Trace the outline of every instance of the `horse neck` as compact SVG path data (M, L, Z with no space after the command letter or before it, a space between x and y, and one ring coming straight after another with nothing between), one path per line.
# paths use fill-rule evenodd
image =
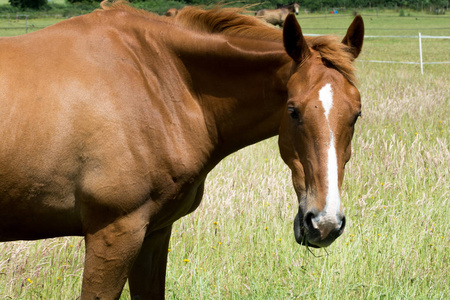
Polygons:
M216 144L216 151L219 159L239 149L277 134L282 112L287 96L286 86L290 71L291 61L285 53L281 43L259 41L236 38L213 38L193 41L192 45L185 43L182 60L190 77L189 80L203 110L207 125L210 130L211 138Z

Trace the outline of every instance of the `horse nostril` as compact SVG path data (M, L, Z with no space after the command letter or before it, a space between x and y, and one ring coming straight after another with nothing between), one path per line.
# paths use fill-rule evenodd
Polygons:
M343 232L346 224L346 220L343 214L339 216L335 216L335 218L330 218L326 215L322 215L312 210L305 215L304 222L305 229L309 232L310 235L320 235L323 240L329 235L332 237L336 237L340 236Z
M312 231L316 229L317 229L317 224L316 226L313 222L313 218L317 217L316 216L313 212L308 212L306 215L304 220L307 230Z

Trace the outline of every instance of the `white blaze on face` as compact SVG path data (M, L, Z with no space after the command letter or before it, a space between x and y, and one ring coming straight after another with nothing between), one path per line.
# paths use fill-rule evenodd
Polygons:
M328 117L330 112L333 107L333 91L331 86L328 82L319 92L319 99L321 102L325 112L324 113L327 121L330 134L330 141L327 153L327 172L328 190L326 198L326 204L324 210L315 219L316 222L329 222L336 223L338 218L337 216L340 210L340 199L338 183L337 157L335 147L334 136L330 126Z
M319 92L319 99L322 103L322 105L325 111L325 115L328 122L328 116L331 109L333 105L333 92L330 84L326 84Z

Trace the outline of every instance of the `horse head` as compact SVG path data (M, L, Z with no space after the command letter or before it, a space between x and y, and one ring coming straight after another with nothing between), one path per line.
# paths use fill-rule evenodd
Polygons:
M295 4L292 4L294 10L293 12L297 15L299 14L299 10L300 6L298 3L293 3Z
M342 234L346 223L340 196L340 190L344 175L345 166L351 155L351 143L355 123L361 113L360 95L356 87L353 77L346 70L352 66L353 61L359 54L362 48L364 33L364 25L361 16L356 16L342 42L336 41L328 47L321 48L330 41L325 40L319 41L315 47L304 38L300 27L294 15L290 14L286 19L283 30L283 37L285 49L293 61L290 78L288 82L288 100L286 104L279 131L279 145L281 156L292 172L292 179L299 203L298 213L295 218L294 225L295 237L298 243L315 247L326 247Z

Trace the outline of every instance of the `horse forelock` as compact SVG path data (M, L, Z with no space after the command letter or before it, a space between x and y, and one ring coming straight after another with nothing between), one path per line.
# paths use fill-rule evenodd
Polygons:
M267 26L264 22L254 17L248 16L241 14L248 7L236 8L226 8L219 6L209 10L205 10L199 7L191 6L187 6L180 10L174 18L160 17L149 12L131 7L126 0L107 1L106 0L101 3L102 10L118 9L153 18L157 17L189 30L207 34L220 34L261 40L282 42L282 32L278 29ZM306 41L311 48L319 52L326 65L339 71L353 85L357 84L353 62L353 57L348 46L342 43L335 36L320 36L316 37L306 37Z
M342 43L337 37L333 36L320 36L316 37L307 37L306 39L309 46L314 50L319 52L325 65L333 68L340 72L351 84L356 85L358 82L355 73L356 68L353 63L354 59L352 53L351 55L350 47Z

